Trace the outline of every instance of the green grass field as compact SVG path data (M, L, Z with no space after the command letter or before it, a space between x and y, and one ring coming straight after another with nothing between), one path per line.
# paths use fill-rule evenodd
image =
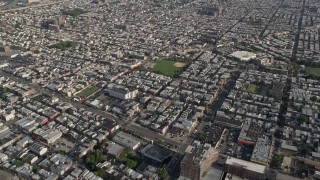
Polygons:
M75 47L77 43L73 41L63 41L59 42L53 45L49 46L49 48L54 48L62 50L66 50L66 49Z
M88 97L99 90L99 88L94 86L89 86L91 87L88 87L83 90L78 94L80 97L84 97L87 98Z
M261 88L258 86L254 84L249 84L245 86L244 85L243 90L249 93L259 94L257 93L259 93Z
M76 8L75 9L63 10L62 13L66 15L73 16L78 16L82 14L86 13L86 11L82 9Z
M175 65L177 62L178 61L162 60L157 60L155 65L152 70L153 72L164 75L171 77L173 77L178 74L183 70L183 67L178 67Z
M305 70L307 75L316 76L316 77L320 77L320 68L318 68L306 67Z

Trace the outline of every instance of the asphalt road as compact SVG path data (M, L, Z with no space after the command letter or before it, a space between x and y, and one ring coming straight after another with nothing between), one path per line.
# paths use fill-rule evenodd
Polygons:
M223 89L220 94L219 94L217 98L212 105L211 108L212 115L216 115L215 114L219 109L222 105L224 101L228 95L231 90L232 89L234 88L236 81L239 76L241 72L240 70L236 70L228 81L225 85Z
M145 128L134 124L130 122L124 127L125 129L133 131L136 134L147 140L160 140L164 141L164 142L172 145L173 147L177 145L180 147L175 150L179 152L184 152L188 145L188 144L177 141L173 139L169 139L153 131L149 130Z

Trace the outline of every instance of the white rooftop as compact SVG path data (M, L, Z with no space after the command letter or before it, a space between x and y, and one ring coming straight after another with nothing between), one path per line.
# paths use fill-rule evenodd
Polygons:
M258 164L243 160L231 157L228 157L226 163L226 164L235 166L239 166L245 169L259 173L265 173L266 168L267 167L259 164Z
M246 51L236 51L231 54L230 55L230 56L238 58L241 60L245 61L249 61L248 60L256 58L256 54Z

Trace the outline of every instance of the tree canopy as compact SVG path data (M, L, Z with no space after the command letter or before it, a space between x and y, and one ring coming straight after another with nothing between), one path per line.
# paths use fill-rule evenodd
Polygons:
M168 175L168 172L166 168L161 168L163 169L158 169L157 173L160 178L162 179L166 179Z
M104 161L105 159L105 158L101 150L97 149L99 150L97 150L93 153L88 156L87 155L86 162L87 166L92 169L95 169L96 165L99 163Z

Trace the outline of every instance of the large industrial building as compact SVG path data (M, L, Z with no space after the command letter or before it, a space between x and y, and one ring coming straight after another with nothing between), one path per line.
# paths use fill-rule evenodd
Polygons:
M235 51L237 52L233 52L233 53L229 55L232 57L240 59L242 61L248 61L256 58L256 54L246 51Z
M128 134L123 132L120 132L118 133L114 136L113 141L123 146L131 149L132 150L136 150L141 144L140 140L139 139L132 136Z
M160 146L155 145L151 144L148 145L140 151L140 152L148 162L154 165L160 165L164 164L164 163L169 161L173 154L172 151L169 150Z
M117 86L113 85L115 86L111 86L107 89L107 93L112 97L113 97L124 100L129 99L133 99L137 96L138 92L138 89L131 89L118 85Z

